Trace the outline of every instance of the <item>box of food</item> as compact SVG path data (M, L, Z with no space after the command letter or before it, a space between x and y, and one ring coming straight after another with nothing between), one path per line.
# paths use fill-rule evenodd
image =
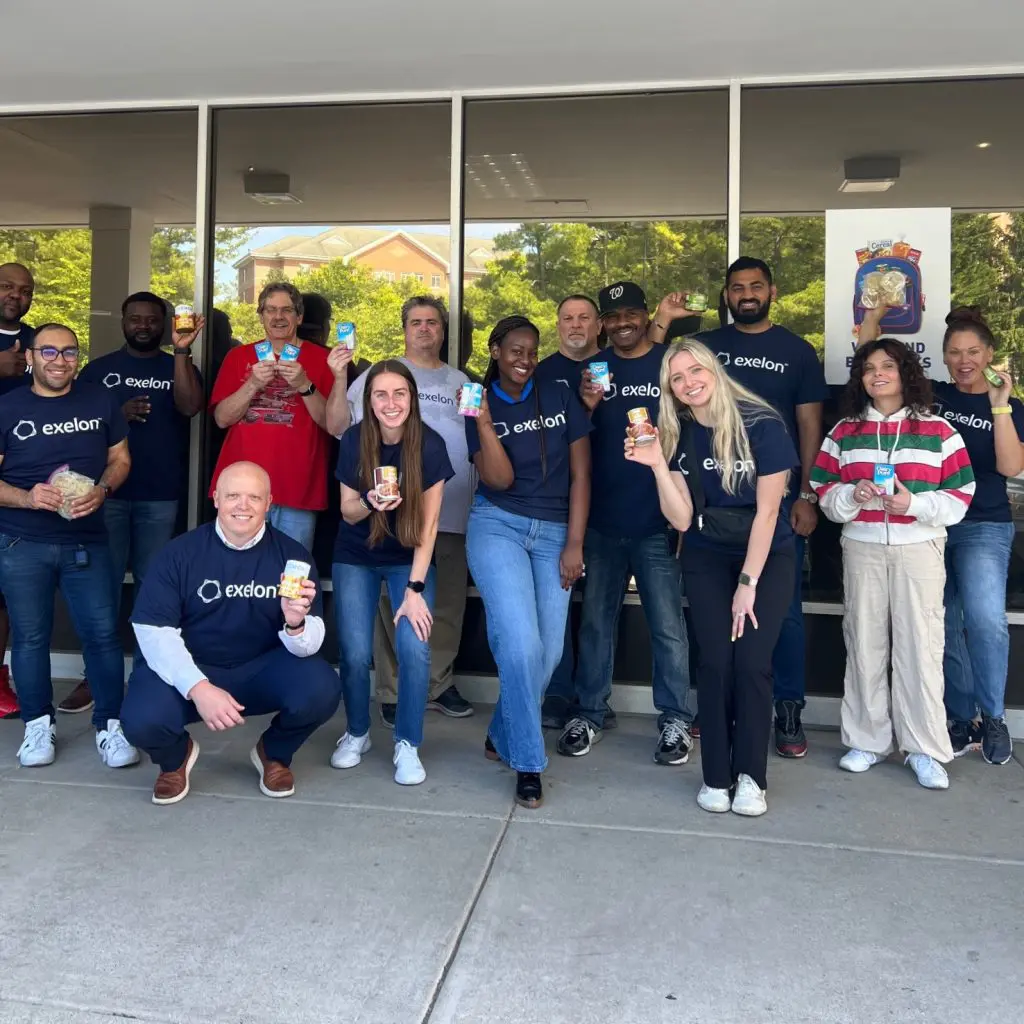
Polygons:
M610 377L609 366L606 361L598 361L589 363L589 369L594 383L600 385L606 394L611 391L611 381Z
M465 416L478 417L481 411L483 394L483 388L482 384L470 382L460 388L458 407L459 414Z
M290 343L286 343L282 349L280 357L280 362L294 362L298 360L299 354L299 347Z
M356 343L356 328L354 323L347 321L339 321L336 326L336 334L337 344L350 350L354 350Z
M263 362L271 362L276 361L276 357L274 353L272 343L266 340L255 343L255 353L258 361Z

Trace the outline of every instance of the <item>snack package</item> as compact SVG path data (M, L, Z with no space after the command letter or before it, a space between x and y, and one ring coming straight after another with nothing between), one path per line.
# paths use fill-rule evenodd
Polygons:
M257 359L262 362L271 362L276 361L276 357L273 351L272 343L268 341L264 340L255 344L255 350Z
M300 598L302 584L308 579L311 568L310 564L298 560L290 559L286 563L278 590L278 596L293 599Z
M638 407L628 411L627 415L629 422L628 432L638 446L656 441L656 433L648 411L646 407Z
M863 281L859 304L865 309L900 306L906 305L907 277L901 271L880 269L866 274Z
M594 383L601 385L605 393L611 392L611 383L608 363L604 361L590 363L589 367Z
M478 417L481 411L483 392L482 384L470 382L462 386L459 394L458 413L464 416Z
M287 343L283 346L280 358L280 362L294 362L298 360L299 352L299 347L291 343Z
M58 511L61 516L68 520L72 519L70 504L77 498L85 496L95 485L95 481L84 475L72 470L65 464L55 469L46 482L61 492L63 499L61 507Z
M400 496L397 466L381 466L374 469L375 490L378 500L382 502L397 500Z
M354 323L346 321L339 321L336 326L336 334L337 344L350 350L354 350L356 343L356 329Z

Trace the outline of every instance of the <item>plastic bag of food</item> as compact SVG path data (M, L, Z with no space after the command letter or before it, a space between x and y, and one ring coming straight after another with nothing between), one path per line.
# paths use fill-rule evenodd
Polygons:
M61 492L63 499L61 507L58 511L61 516L68 520L72 520L71 504L75 499L85 496L95 485L95 481L84 475L72 470L66 463L54 470L46 482Z

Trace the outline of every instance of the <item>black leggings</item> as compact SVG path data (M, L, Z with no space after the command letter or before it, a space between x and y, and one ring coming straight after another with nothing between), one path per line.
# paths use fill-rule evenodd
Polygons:
M703 547L688 545L684 547L682 568L694 631L690 639L697 644L697 671L703 780L709 787L726 789L732 786L741 772L748 775L765 790L772 703L772 655L792 598L795 575L793 545L770 554L759 578L754 609L760 627L755 630L748 617L742 638L731 641L733 599L745 554L730 555Z

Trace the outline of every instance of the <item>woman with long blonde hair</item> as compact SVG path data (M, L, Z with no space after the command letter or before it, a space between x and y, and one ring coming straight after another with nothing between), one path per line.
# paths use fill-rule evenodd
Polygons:
M779 514L791 469L799 459L779 414L768 404L730 378L709 348L689 337L669 346L662 364L658 443L641 444L627 436L625 458L650 466L655 475L663 515L682 533L682 570L698 647L698 702L700 707L703 784L696 800L703 810L755 816L765 813L766 770L772 705L772 655L792 594L795 574L793 533L788 518Z

